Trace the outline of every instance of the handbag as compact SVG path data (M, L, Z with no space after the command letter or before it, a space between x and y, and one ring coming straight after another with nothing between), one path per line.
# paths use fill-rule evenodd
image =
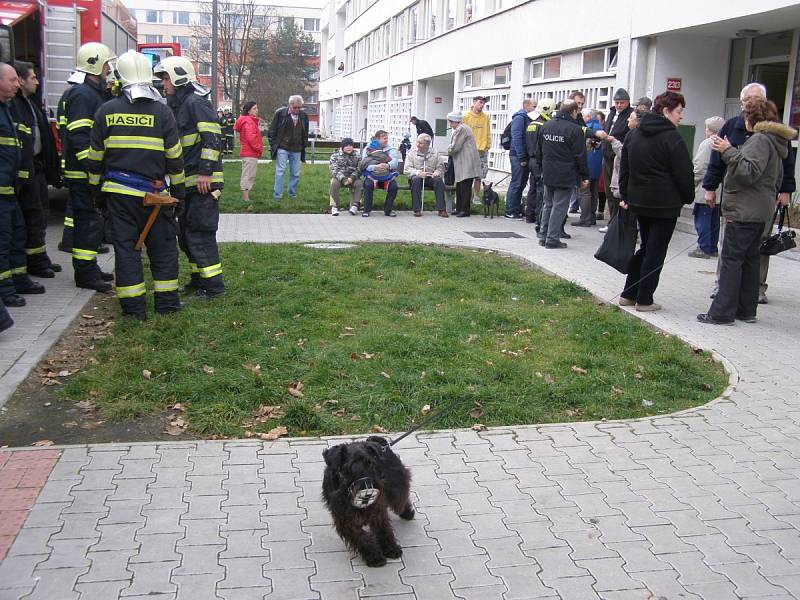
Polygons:
M634 255L638 233L638 228L635 216L625 209L620 209L609 223L608 229L602 242L594 257L624 274L628 273L631 260Z
M760 254L769 256L778 254L785 251L796 247L795 237L797 232L791 229L788 212L784 205L777 206L771 223L770 230L774 227L776 219L779 217L778 222L778 232L761 241L760 250ZM787 229L783 229L784 218L786 219Z

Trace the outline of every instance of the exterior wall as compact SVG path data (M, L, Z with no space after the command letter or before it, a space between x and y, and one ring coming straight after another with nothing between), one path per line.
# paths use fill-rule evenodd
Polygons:
M800 27L800 3L784 0L768 0L755 4L741 0L711 0L704 2L678 0L667 6L619 0L610 8L599 8L593 1L583 0L566 12L558 0L537 0L518 4L489 14L480 10L490 2L472 1L477 10L476 18L467 24L458 13L455 26L370 64L346 64L345 70L324 70L319 97L332 105L335 99L381 87L392 91L395 85L413 83L412 112L432 123L452 109L466 110L475 95L488 95L494 147L490 155L490 167L497 171L508 171L507 153L499 149L499 135L524 97L564 99L573 89L585 92L588 106L607 111L616 88L625 87L634 100L643 95L653 96L665 90L667 78L680 78L687 103L683 124L696 127L694 143L699 144L704 119L715 114L724 115L731 41L752 28L761 34ZM346 62L347 48L387 22L414 5L415 1L379 0L346 25L347 4L355 0L334 0L323 10L327 20L323 26L327 67ZM409 105L393 103L391 98L374 103L370 94L368 131L379 127L391 130L393 143L400 142L394 130ZM605 71L584 73L584 50L615 45L614 64L606 62ZM473 71L489 73L502 64L512 67L506 81L481 80L481 85L466 87L464 74ZM558 78L533 78L532 62L560 54L561 68ZM419 0L422 13L431 1L441 8L443 0ZM323 120L322 129L333 134L336 125ZM591 27L579 18L591 10ZM433 97L443 98L443 104L433 104ZM797 58L792 56L791 78ZM359 140L356 129L347 133ZM467 4L458 1L459 11Z

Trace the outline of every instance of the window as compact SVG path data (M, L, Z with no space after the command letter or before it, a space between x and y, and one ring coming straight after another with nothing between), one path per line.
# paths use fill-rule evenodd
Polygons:
M505 66L495 67L494 72L494 85L508 85L510 78L510 66L504 65Z
M251 22L252 29L263 29L268 26L267 17L264 15L253 15L252 20L252 24Z
M211 52L211 39L207 37L201 37L198 41L198 49L203 52Z
M147 23L160 23L159 16L159 11L153 10L147 10L145 19Z
M530 80L533 81L544 79L560 78L561 56L557 56L541 59L536 59L531 61L530 66Z
M175 36L174 39L175 42L178 43L182 51L189 51L190 40L189 36Z
M383 30L384 48L383 56L389 56L391 52L391 34L390 23L386 22L383 26Z
M158 44L163 43L163 36L161 35L145 35L145 43L148 44Z
M304 42L301 46L301 54L305 56L318 56L320 52L321 46L319 43L309 42L308 43Z
M618 46L613 46L589 49L583 51L582 56L582 74L586 75L590 74L607 72L616 70L617 60Z
M173 24L189 25L189 12L185 11L175 11L173 14Z
M197 17L196 21L199 25L204 26L211 26L211 17L210 13L199 13L195 15Z
M481 70L473 70L475 71L466 72L464 75L464 88L474 88L481 87Z
M473 21L473 7L471 2L468 0L467 1L464 6L464 23L467 24Z
M318 102L318 98L317 93L307 93L307 94L304 99L306 104L314 104Z
M303 18L303 27L304 31L319 31L320 27L320 19L308 18Z
M409 37L408 35L409 46L416 44L418 37L418 27L419 5L417 4L408 9L408 17Z
M444 0L445 8L444 6L445 22L445 31L451 30L455 25L455 13L457 2L457 0Z
M210 63L202 61L198 63L198 74L202 76L211 76L212 72Z

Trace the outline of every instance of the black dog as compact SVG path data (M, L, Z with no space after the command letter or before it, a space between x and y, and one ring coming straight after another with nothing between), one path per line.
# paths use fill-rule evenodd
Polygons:
M402 549L397 542L388 515L389 508L403 519L413 519L415 512L409 498L411 476L409 471L392 451L386 439L378 436L370 436L367 440L337 445L322 452L327 466L324 473L322 493L325 502L332 516L337 532L349 548L359 553L369 567L378 567L386 564L386 558L399 558L402 554Z
M495 218L491 216L492 212L492 207L494 207L495 216L499 216L499 194L492 190L493 183L484 182L483 200L484 214L484 219L488 216Z

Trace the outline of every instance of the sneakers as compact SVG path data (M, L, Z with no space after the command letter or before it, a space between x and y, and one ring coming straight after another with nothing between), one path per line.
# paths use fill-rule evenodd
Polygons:
M635 306L635 310L638 312L652 312L659 311L663 308L661 305L654 303L647 305L636 303Z
M366 218L370 216L370 212L366 212L366 211L362 213L362 217Z
M358 210L357 206L353 205L349 207L349 212L352 216L356 216L358 211Z
M606 233L608 230L608 226L605 226L598 229L598 232L602 233Z
M618 303L621 306L633 306L636 304L635 300L632 300L624 297L620 297Z
M339 210L337 207L333 206L330 207L330 212L331 216L338 216L339 214Z
M714 318L714 317L707 313L702 313L697 315L697 320L702 323L706 324L721 325L734 325L734 319L726 320Z
M711 255L704 252L701 249L697 248L687 253L687 256L695 258L706 259L710 259Z
M391 212L386 212L383 214L387 217L397 217L397 213L394 211L389 211ZM421 216L421 213L420 214Z

